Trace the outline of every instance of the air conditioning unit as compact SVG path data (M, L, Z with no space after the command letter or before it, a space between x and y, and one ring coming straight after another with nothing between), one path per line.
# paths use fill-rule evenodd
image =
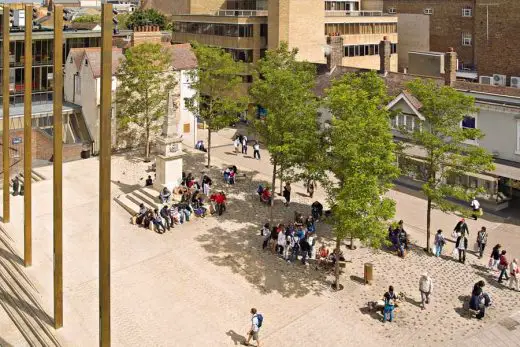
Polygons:
M479 78L479 82L480 84L484 84L491 85L492 83L492 77L488 76L480 76Z
M505 86L506 84L506 76L504 75L494 74L492 84L496 86Z
M520 77L518 77L512 76L511 78L510 85L511 87L516 88L520 88Z

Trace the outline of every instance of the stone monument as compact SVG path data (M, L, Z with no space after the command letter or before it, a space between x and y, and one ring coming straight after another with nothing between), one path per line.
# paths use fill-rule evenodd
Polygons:
M164 119L161 135L157 137L156 141L159 154L156 157L156 179L154 185L156 189L160 190L165 186L171 190L180 184L182 179L183 166L182 155L182 137L178 135L177 128L180 121L180 114L178 86L168 94L167 113Z

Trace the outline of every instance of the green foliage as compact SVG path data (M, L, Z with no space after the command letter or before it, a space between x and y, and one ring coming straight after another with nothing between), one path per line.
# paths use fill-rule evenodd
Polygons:
M126 27L129 29L133 29L134 27L146 25L158 25L161 30L165 29L167 24L166 17L155 9L146 9L144 10L137 10L130 14L126 21Z
M75 18L72 22L75 23L100 23L101 21L101 16L98 14L94 15L82 15Z
M349 236L360 240L366 244L376 248L380 247L386 238L386 221L393 217L395 210L394 201L383 196L392 186L392 181L398 177L399 171L396 166L395 147L389 123L389 112L381 105L387 98L385 84L374 72L359 75L349 74L335 82L327 94L327 104L332 116L331 125L327 132L329 144L327 165L334 175L334 180L327 185L328 201L332 211L332 223L337 242Z
M319 139L318 132L317 113L318 103L312 91L314 87L316 75L315 67L307 62L296 61L297 49L289 50L287 43L283 42L278 49L267 51L266 56L258 62L250 94L254 102L267 110L267 117L254 121L254 128L269 151L275 170L273 174L273 187L276 175L287 179L291 169L302 163L306 163L310 173L312 159L318 146L317 142ZM281 168L276 173L276 167Z
M125 52L125 60L121 63L118 77L120 84L117 90L118 118L119 123L123 127L133 124L142 130L142 135L146 143L146 157L149 158L151 137L159 129L162 123L162 118L166 115L168 96L175 85L174 73L171 68L171 53L158 44L146 43L132 47Z
M423 191L428 199L427 224L427 249L429 249L430 227L430 215L432 207L446 212L451 211L460 211L467 214L467 209L449 200L453 197L467 202L478 190L462 186L455 177L462 176L468 173L476 173L493 169L493 163L492 156L482 147L470 145L467 143L483 138L483 133L478 129L462 129L461 123L465 117L474 115L477 111L472 97L463 94L450 87L444 86L440 87L431 81L414 80L407 85L407 89L423 104L420 110L425 119L420 130L410 131L404 129L400 130L410 137L413 143L419 147L424 153L425 167L424 177L427 181L423 186Z
M116 19L118 20L118 28L121 29L132 29L128 27L128 19L130 18L131 14L132 13L120 13L116 15Z
M237 121L240 112L247 108L247 98L244 94L241 88L242 78L238 75L244 70L240 63L235 62L230 54L219 48L211 47L193 43L193 48L198 61L198 68L194 70L190 74L191 86L196 93L193 97L185 99L187 108L207 124L208 130L208 166L210 165L211 157L211 132L219 130Z

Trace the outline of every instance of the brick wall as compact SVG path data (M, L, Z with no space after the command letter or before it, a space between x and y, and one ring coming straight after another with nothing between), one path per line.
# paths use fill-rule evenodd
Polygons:
M457 53L460 61L466 64L474 64L474 57L473 46L462 46L462 32L474 33L474 17L462 17L462 9L465 5L474 7L474 0L384 0L383 10L386 12L392 7L396 9L397 13L424 14L424 11L427 7L433 9L433 14L429 15L430 21L430 50L438 52L446 52L449 47L453 47Z
M49 160L53 153L53 137L39 129L33 129L32 132L32 144L31 142L32 156L33 160ZM20 172L23 168L24 142L24 129L10 130L10 139L9 143L10 151L10 161L12 165L16 160L18 163L11 168L11 173ZM81 152L83 149L83 144L63 144L63 160L66 161L76 160L81 158ZM17 137L21 138L22 142L18 144L12 144L12 140ZM0 169L3 170L2 162L0 159Z
M459 62L476 66L480 75L489 76L495 73L511 76L520 76L520 65L517 60L520 55L520 0L515 0L384 0L383 8L386 13L390 7L396 8L397 13L424 13L424 8L431 8L435 11L430 17L430 51L445 52L449 47L453 47L458 54ZM472 46L462 46L462 32L472 33ZM471 6L473 10L473 17L462 17L462 10L463 6ZM487 7L483 4L495 4L489 7L489 23L487 19Z
M495 0L491 1L477 0L477 9L475 17L476 28L475 33L475 56L480 75L489 76L495 73L502 74L509 76L520 76L520 0ZM480 4L489 3L497 4L497 6L489 6L489 41L487 38L486 30L488 26L486 18L486 7Z

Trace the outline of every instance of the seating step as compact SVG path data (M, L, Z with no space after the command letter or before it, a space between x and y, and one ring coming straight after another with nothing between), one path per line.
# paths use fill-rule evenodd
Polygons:
M156 203L160 203L159 196L159 191L156 190L152 188L146 187L144 187L138 190L138 191L143 193L144 194L145 194Z
M146 202L148 201L143 201L141 198L136 196L132 193L128 194L126 196L127 200L128 199L138 206L142 203L144 204L146 208L147 208L151 209L156 208L151 205Z
M152 199L148 194L144 193L139 189L131 193L138 201L141 201L148 205L154 209L159 207L160 205L158 199Z
M139 205L135 204L135 203L128 199L126 195L122 195L120 196L115 198L115 201L121 206L128 212L132 215L138 214L139 210Z

